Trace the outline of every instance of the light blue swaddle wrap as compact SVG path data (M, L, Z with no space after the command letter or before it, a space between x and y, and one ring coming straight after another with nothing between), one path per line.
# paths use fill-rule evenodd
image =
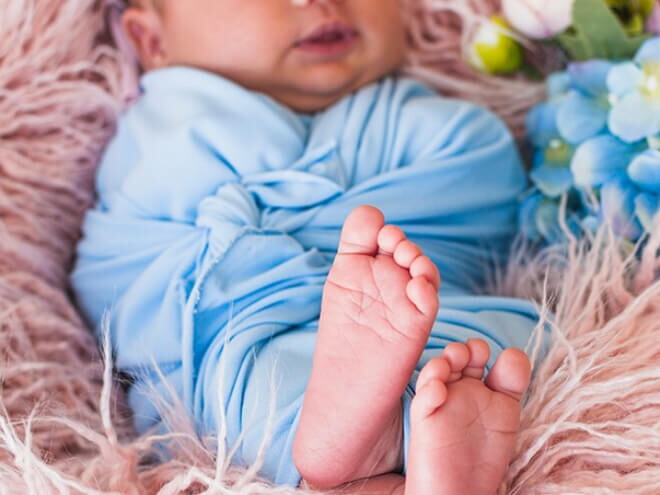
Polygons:
M72 281L80 305L90 322L99 327L105 310L111 310L110 327L117 368L147 381L158 379L151 365L155 361L204 435L216 432L220 408L225 408L228 446L244 436L233 462L247 466L256 458L267 427L272 384L277 388L270 432L272 439L261 474L279 483L297 484L300 478L291 459L291 448L312 361L323 285L333 259L344 220L352 209L366 203L382 209L388 222L400 226L438 266L442 275L441 309L419 368L449 343L479 336L490 344L495 358L505 346L525 347L537 318L533 306L526 301L473 295L471 287L482 279L486 258L506 253L516 226L517 197L525 187L525 176L508 130L493 114L467 103L439 97L417 81L389 78L364 88L316 115L299 115L262 94L252 92L218 76L195 69L176 67L151 72L142 77L143 96L122 118L97 174L98 204L87 216ZM141 387L131 387L130 398L138 431L158 424L159 415ZM414 393L414 376L403 397L406 446L409 438L408 409ZM166 396L162 382L156 388Z

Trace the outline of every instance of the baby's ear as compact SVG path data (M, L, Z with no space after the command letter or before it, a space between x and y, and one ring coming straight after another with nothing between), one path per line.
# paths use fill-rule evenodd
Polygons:
M132 44L140 60L142 67L146 70L156 69L167 65L167 56L163 28L160 16L155 12L153 8L143 7L129 7L122 13L121 22L124 32Z

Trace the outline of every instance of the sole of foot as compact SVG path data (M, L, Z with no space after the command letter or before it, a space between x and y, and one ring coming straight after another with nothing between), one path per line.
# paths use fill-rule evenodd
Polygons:
M294 444L294 460L302 476L311 484L320 488L331 488L352 480L389 472L397 468L401 461L401 397L420 358L437 314L440 277L437 268L415 243L411 242L397 226L385 225L382 213L376 208L365 206L353 211L345 222L337 255L325 285L313 367Z

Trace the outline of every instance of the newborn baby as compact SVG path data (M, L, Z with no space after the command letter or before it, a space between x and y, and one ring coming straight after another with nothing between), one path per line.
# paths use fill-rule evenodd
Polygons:
M520 401L530 380L530 361L522 351L537 321L531 303L476 295L474 287L482 280L485 260L504 254L515 230L516 198L525 187L525 176L505 125L488 112L467 103L438 97L420 83L392 75L401 63L407 42L399 0L141 0L128 6L121 21L145 68L141 97L123 117L100 167L97 180L98 205L88 214L72 280L79 302L90 322L99 326L107 310L117 366L137 379L129 395L138 430L145 431L162 421L149 393L178 394L202 436L224 435L229 445L240 442L232 461L246 466L262 458L261 474L279 483L298 484L302 478L315 488L343 487L341 493L493 494L504 477L519 427Z

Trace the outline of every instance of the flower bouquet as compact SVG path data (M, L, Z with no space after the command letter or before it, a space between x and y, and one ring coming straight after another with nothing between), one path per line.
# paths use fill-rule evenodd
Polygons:
M597 229L606 222L625 244L638 242L651 228L660 200L660 0L502 0L501 17L492 18L476 35L469 51L469 58L472 65L488 73L506 73L525 71L533 76L534 69L524 65L523 46L531 44L554 48L561 56L560 71L550 74L546 80L548 100L534 107L527 117L527 135L531 150L531 188L523 198L520 212L521 228L527 239L544 243L560 242L569 233L578 236Z

